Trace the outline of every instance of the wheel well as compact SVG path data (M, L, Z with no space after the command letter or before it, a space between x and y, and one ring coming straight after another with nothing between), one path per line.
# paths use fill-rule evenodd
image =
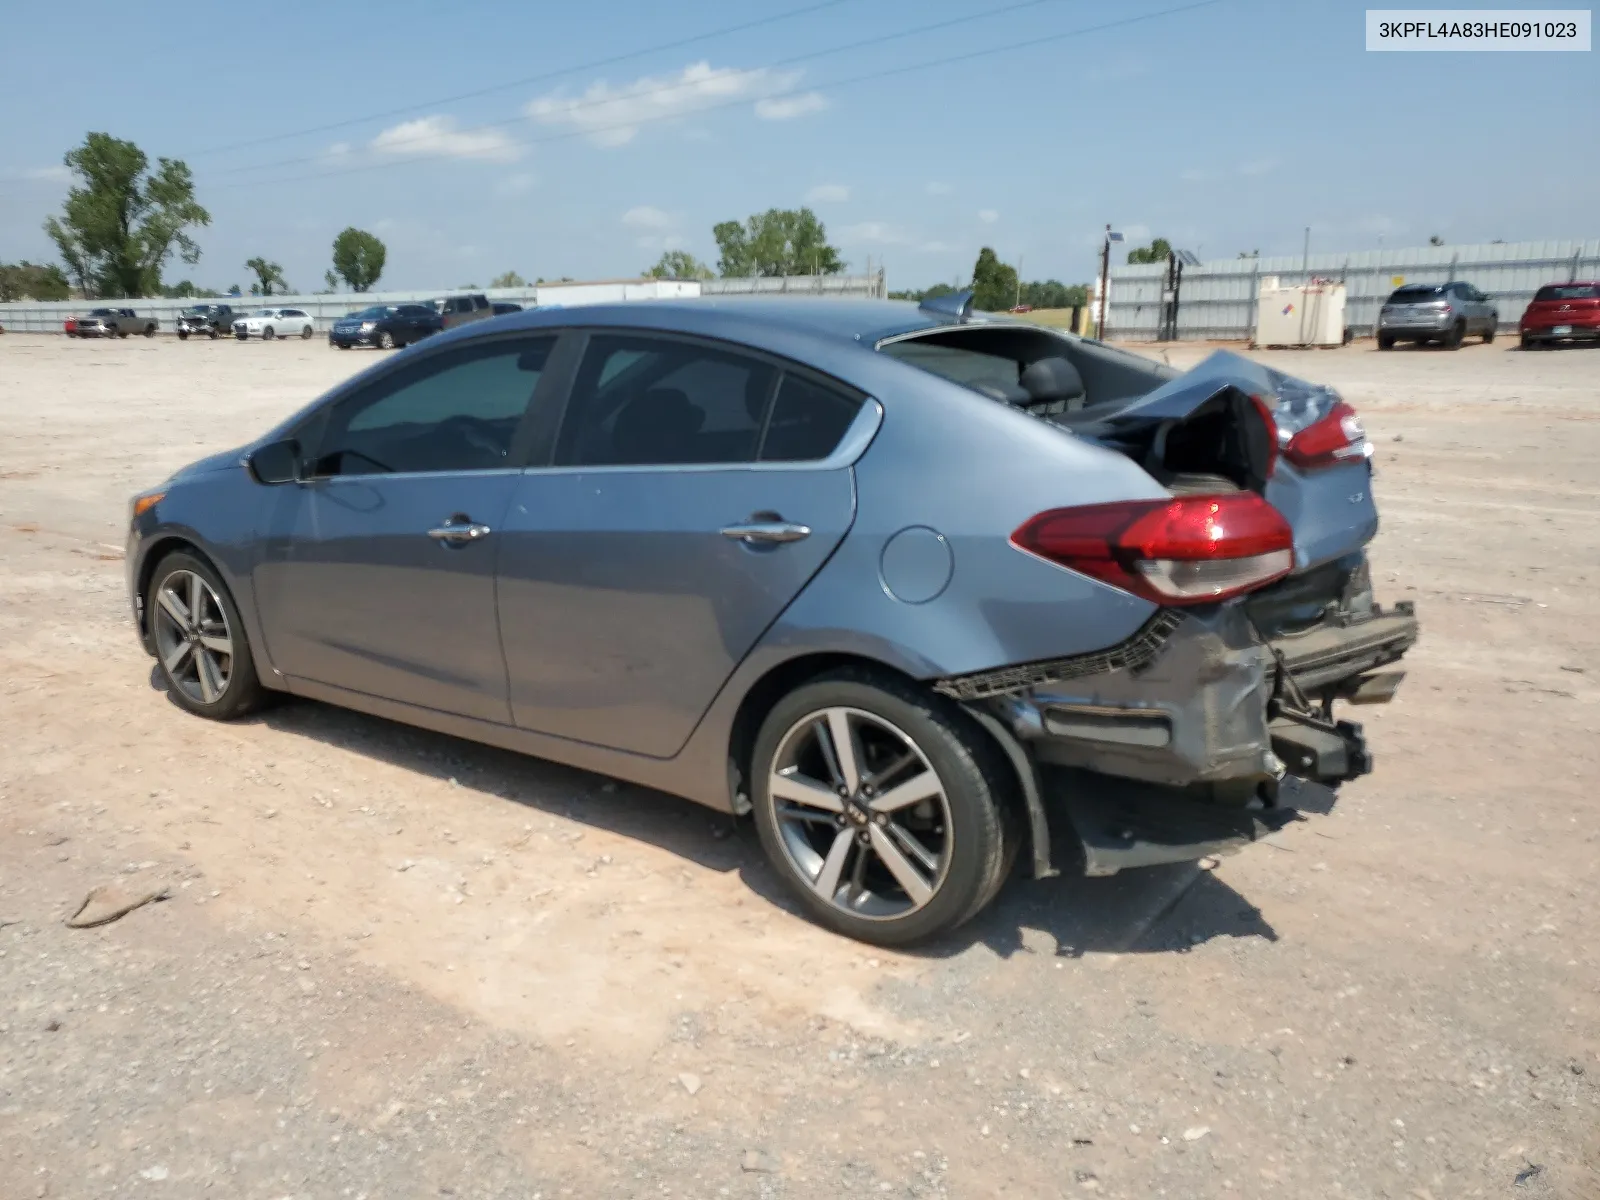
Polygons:
M786 661L769 671L746 694L732 722L728 758L729 794L735 814L748 814L750 769L755 742L766 716L783 696L818 676L848 666L892 677L918 688L924 686L918 680L876 659L845 653L817 653ZM1009 785L1007 803L1013 805L1026 830L1030 825L1024 794L1024 784L1007 749L986 724L961 708L964 715L995 752L995 764L1005 772Z
M137 607L141 635L148 638L149 634L145 602L155 570L161 561L176 551L187 551L210 563L209 557L197 546L186 538L174 535L161 538L149 547L140 566L135 602Z

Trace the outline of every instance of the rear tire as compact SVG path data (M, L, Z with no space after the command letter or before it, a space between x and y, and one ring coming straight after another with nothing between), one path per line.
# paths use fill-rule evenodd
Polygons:
M179 331L177 335L180 340L187 340L190 335L187 331Z
M1393 336L1380 334L1377 339L1378 349L1384 351L1388 351L1393 349L1395 344L1395 339Z
M269 326L262 329L262 341L270 341L276 339L276 334L274 328Z
M153 337L156 331L155 326L149 326L144 331L144 336L148 338Z
M1492 344L1496 336L1496 331L1493 327L1489 327L1482 335L1483 344Z
M1011 777L991 741L956 705L892 677L850 668L806 683L779 701L762 724L751 760L751 791L756 825L765 852L786 887L813 920L843 936L883 946L904 946L947 932L981 911L999 893L1018 843ZM837 753L842 742L850 745L847 757Z
M260 684L240 613L226 586L211 564L192 552L182 551L168 555L157 564L144 602L157 652L157 667L173 701L192 714L214 720L233 720L258 710L267 698Z
M309 340L313 335L314 330L310 324L303 327L301 335L302 340Z
M1447 349L1456 350L1460 348L1464 340L1465 334L1465 323L1459 321L1451 327L1448 334L1443 340L1443 344Z

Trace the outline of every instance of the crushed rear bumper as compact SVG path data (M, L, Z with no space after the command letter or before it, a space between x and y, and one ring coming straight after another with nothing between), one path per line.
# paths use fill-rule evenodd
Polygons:
M1129 866L1192 860L1246 843L1296 817L1296 810L1278 802L1286 774L1319 785L1334 785L1369 772L1373 765L1360 725L1334 716L1334 703L1379 704L1392 699L1403 673L1386 670L1415 643L1419 624L1409 604L1387 612L1372 604L1361 614L1343 610L1296 634L1264 641L1242 604L1227 604L1208 610L1160 613L1126 644L1098 654L937 681L935 689L962 700L1004 731L1030 763L1039 800L1063 803L1083 846L1089 873L1104 874ZM1035 823L1035 872L1049 869L1036 852L1042 813Z

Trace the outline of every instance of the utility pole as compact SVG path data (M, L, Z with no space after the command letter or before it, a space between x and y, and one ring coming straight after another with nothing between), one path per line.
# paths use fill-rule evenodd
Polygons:
M1303 265L1303 272L1308 274L1309 270L1309 245L1311 229L1308 225L1304 232ZM1307 281L1309 283L1309 275Z
M1106 321L1109 290L1109 255L1111 242L1123 242L1123 235L1119 232L1114 232L1109 224L1105 228L1103 243L1097 318L1097 339L1103 340Z
M1020 307L1020 300L1022 277L1022 270L1023 256L1019 254L1018 263L1016 269L1016 278L1017 280L1014 307Z

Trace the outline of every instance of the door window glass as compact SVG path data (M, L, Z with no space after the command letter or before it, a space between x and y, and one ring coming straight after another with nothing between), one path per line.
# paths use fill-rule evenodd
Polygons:
M323 475L489 470L504 467L513 436L531 399L555 340L552 336L471 346L429 358L354 395L339 405L332 415L312 474Z
M760 461L811 461L825 458L834 451L860 409L862 398L834 388L824 386L792 374L786 374L780 385L760 451Z
M617 335L592 338L576 378L557 446L556 465L650 465L753 462L776 370L756 359L692 343Z

